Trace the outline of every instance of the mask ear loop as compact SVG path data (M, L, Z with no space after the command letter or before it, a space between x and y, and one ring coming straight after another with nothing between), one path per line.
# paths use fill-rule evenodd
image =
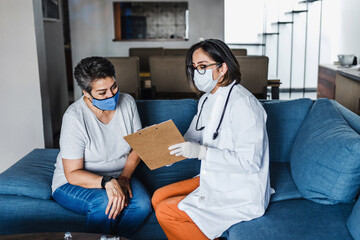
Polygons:
M225 75L221 74L220 75L216 80L213 81L218 81L218 80ZM222 63L218 65L217 65L215 69L220 68L218 67L222 66L223 63Z
M215 80L213 81L217 81L224 75L220 75L219 78L218 78Z

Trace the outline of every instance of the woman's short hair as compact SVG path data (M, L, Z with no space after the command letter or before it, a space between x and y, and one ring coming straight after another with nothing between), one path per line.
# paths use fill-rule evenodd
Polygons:
M93 56L95 57L88 57L81 60L76 66L74 70L74 76L77 82L81 89L89 93L91 92L93 84L96 80L101 79L108 77L111 77L115 79L115 69L112 63L108 60L106 58Z
M222 86L226 86L231 84L235 79L236 83L240 83L241 79L241 74L239 64L236 58L230 49L223 41L216 39L207 39L193 45L189 50L186 57L186 69L187 67L186 73L189 83L195 86L193 78L194 76L194 71L192 59L193 54L197 49L201 49L212 59L216 62L221 63L226 63L228 70L223 79L219 84Z

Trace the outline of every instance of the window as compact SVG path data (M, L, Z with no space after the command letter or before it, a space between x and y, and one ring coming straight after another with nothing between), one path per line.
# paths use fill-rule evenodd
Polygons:
M115 41L124 40L142 40L146 39L151 40L156 40L160 39L165 40L187 40L188 36L188 2L113 2L114 12Z

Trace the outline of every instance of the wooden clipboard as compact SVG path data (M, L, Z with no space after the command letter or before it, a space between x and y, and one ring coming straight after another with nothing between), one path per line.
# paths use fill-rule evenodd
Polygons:
M185 159L185 157L180 156L170 155L169 147L175 144L185 141L183 137L172 120L169 120L162 123L150 126L132 134L125 136L124 138L132 148L139 156L150 169L153 170L169 164L171 164Z

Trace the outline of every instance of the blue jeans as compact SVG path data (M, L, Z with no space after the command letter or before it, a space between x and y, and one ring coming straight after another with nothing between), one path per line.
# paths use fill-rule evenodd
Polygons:
M88 232L117 235L127 237L131 237L151 212L152 210L149 194L139 180L133 177L131 180L131 187L133 196L130 200L128 204L115 219L109 219L105 212L108 202L108 198L105 189L89 189L67 183L56 189L52 197L62 206L70 210L87 216L87 226Z

